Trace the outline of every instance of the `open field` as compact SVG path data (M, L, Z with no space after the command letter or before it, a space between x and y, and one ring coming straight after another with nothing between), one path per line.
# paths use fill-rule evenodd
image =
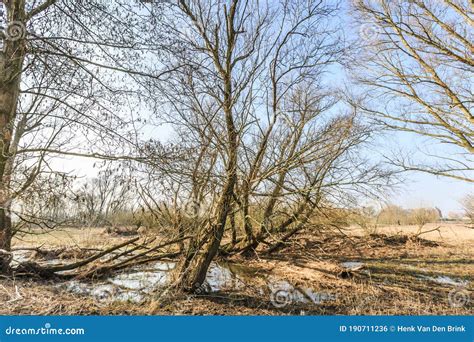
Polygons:
M195 315L214 314L274 315L291 314L415 314L473 314L472 292L474 285L474 230L461 224L441 223L425 226L424 232L440 226L440 230L414 238L415 226L382 226L375 235L367 236L357 228L348 228L342 236L340 232L328 231L310 235L302 234L293 238L285 248L273 255L262 255L249 259L234 257L229 260L219 259L208 272L208 287L196 295L176 294L172 292L162 293L167 283L157 283L141 297L123 296L137 278L128 278L130 274L140 275L145 283L168 271L154 271L152 265L135 270L127 270L128 274L110 275L109 279L81 284L81 280L55 281L38 281L21 278L0 280L1 314L191 314ZM102 228L68 229L45 234L16 237L13 249L40 246L45 250L65 249L57 258L64 264L79 256L72 252L79 247L92 250L106 247L126 239L107 235ZM124 288L109 290L105 299L100 289L113 284ZM57 262L42 255L41 262ZM173 264L172 260L161 262L160 266ZM29 258L40 258L37 254Z
M474 106L471 87L474 71L471 4L467 1L442 1L228 0L132 1L0 0L0 314L197 315L436 315L473 314L474 275Z

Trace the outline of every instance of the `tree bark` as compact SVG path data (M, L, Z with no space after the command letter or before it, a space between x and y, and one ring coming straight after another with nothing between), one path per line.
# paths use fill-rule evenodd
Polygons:
M236 245L237 241L237 232L235 218L235 213L236 212L232 211L229 218L231 228L232 236L232 247Z
M206 33L202 33L202 27L198 28L213 59L216 70L222 81L222 109L225 122L227 163L225 169L225 179L219 199L212 218L202 237L194 243L190 243L190 248L180 269L181 273L178 283L180 287L189 290L196 290L204 283L209 266L218 253L225 230L226 221L232 205L237 178L238 133L235 125L233 109L234 105L233 80L232 74L235 63L233 55L237 36L236 28L234 27L236 15L238 0L233 0L229 6L224 6L224 11L227 33L226 50L222 54L217 41L215 46L210 42ZM179 1L183 11L196 23L196 17L184 1Z
M0 249L9 251L11 247L12 229L12 222L10 213L11 203L11 192L10 188L11 172L14 156L11 152L11 145L19 95L20 91L20 76L22 71L26 50L26 43L22 36L18 39L10 39L6 36L3 40L4 47L2 52L0 52L0 138L0 212ZM7 23L17 22L22 23L25 28L25 4L24 0L12 0L5 3L7 11ZM0 271L5 271L8 269L10 260L0 255Z

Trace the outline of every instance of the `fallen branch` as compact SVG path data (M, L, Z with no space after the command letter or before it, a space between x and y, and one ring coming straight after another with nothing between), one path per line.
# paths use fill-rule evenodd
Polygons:
M59 272L67 271L76 269L84 266L100 258L121 248L137 241L139 237L135 238L114 246L92 256L88 258L75 263L64 265L43 266L37 263L33 262L28 262L19 264L13 271L17 274L32 274L44 277L50 278L55 276Z
M270 254L283 247L286 243L286 241L299 232L303 227L299 225L298 226L291 230L281 238L278 242L274 244L265 251L267 252L265 253Z
M134 262L128 261L113 265L108 265L89 270L87 272L80 274L75 277L76 279L95 278L108 274L112 272L122 270L128 268L134 267L145 264L150 262L157 261L170 258L174 258L180 255L180 252L173 253L168 253L156 256L138 260Z
M41 277L48 278L58 277L65 278L80 278L95 277L106 274L111 272L168 258L174 258L180 255L180 252L170 252L162 254L152 255L159 250L171 245L179 243L191 237L185 236L169 241L167 241L150 248L146 246L155 240L155 238L137 245L130 249L120 252L100 265L85 271L79 271L74 273L58 274L60 272L76 270L90 264L99 259L120 249L133 244L141 238L137 237L111 247L86 259L71 264L63 265L58 265L44 266L34 262L26 262L19 265L13 270L16 275L24 275L29 274ZM126 257L126 259L115 263L110 263L122 257ZM138 254L132 254L141 249L146 249Z
M441 237L441 233L440 230L441 226L439 226L430 230L420 232L414 235L415 238L418 238L420 235L428 233L435 231L439 231L438 232L440 235Z
M114 269L112 268L118 269L125 265L129 264L133 261L138 259L143 256L146 256L150 254L150 252L157 251L157 250L170 245L175 244L190 238L188 235L188 237L184 237L180 238L161 244L150 249L146 251L131 257L128 259L120 262L114 265L111 265L107 267ZM180 254L179 252L178 255Z
M59 272L71 270L84 266L98 259L119 249L135 242L139 240L139 237L137 237L132 239L115 246L112 247L83 260L72 264L66 265L65 265L52 266L48 268L54 272Z
M130 250L127 250L114 256L107 261L110 262L111 262L120 258L121 257L128 255L140 249L146 248L146 245L152 242L157 238L153 237L150 241L146 241L146 240L141 244L137 245Z

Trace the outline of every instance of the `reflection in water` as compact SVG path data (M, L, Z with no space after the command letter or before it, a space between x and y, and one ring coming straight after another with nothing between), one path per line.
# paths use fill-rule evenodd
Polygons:
M126 301L138 303L144 300L146 295L159 288L167 284L169 280L169 273L175 266L175 262L157 262L148 268L136 269L126 273L121 273L110 277L101 283L93 282L83 282L75 280L67 282L65 286L66 290L79 295L87 295L93 297L99 302L118 301Z
M448 276L439 276L435 277L427 276L421 276L421 278L431 281L441 284L451 285L456 286L466 286L470 283L468 282L470 281L458 279L454 279Z
M353 261L346 261L348 262L343 262L342 261L341 266L348 269L353 270L357 269L365 265L363 264L365 263Z
M177 264L173 262L158 262L146 268L136 269L130 271L126 273L121 273L113 276L100 283L94 282L83 282L74 280L62 285L66 290L76 294L94 297L98 302L121 301L126 301L138 303L144 300L147 295L169 283L170 279L170 271L174 269ZM209 292L217 292L226 289L240 289L246 285L239 275L236 274L235 270L230 268L226 265L222 265L217 263L212 263L208 271L206 282L206 287Z

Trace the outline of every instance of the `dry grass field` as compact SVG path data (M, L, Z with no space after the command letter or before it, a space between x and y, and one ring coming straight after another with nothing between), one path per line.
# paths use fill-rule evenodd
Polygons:
M166 284L153 290L139 301L113 297L105 301L89 293L78 293L67 288L68 282L26 280L22 278L0 280L0 300L4 303L0 309L1 314L189 314L197 315L214 314L255 314L259 315L306 314L358 314L406 314L419 315L442 314L472 314L473 305L471 297L474 286L474 230L462 224L442 224L428 225L422 230L428 231L440 226L439 230L415 237L417 227L405 226L389 226L379 228L376 234L368 236L358 228L346 228L345 236L335 232L324 232L319 236L303 234L295 237L284 249L273 255L259 255L255 258L245 259L238 257L219 262L209 276L209 283L219 286L200 295L188 296L169 292L162 294ZM46 250L63 250L58 262L69 262L80 256L73 251L101 249L126 238L107 235L102 228L67 229L50 233L24 236L15 238L14 249L27 249L37 245ZM144 281L154 273L140 273Z

